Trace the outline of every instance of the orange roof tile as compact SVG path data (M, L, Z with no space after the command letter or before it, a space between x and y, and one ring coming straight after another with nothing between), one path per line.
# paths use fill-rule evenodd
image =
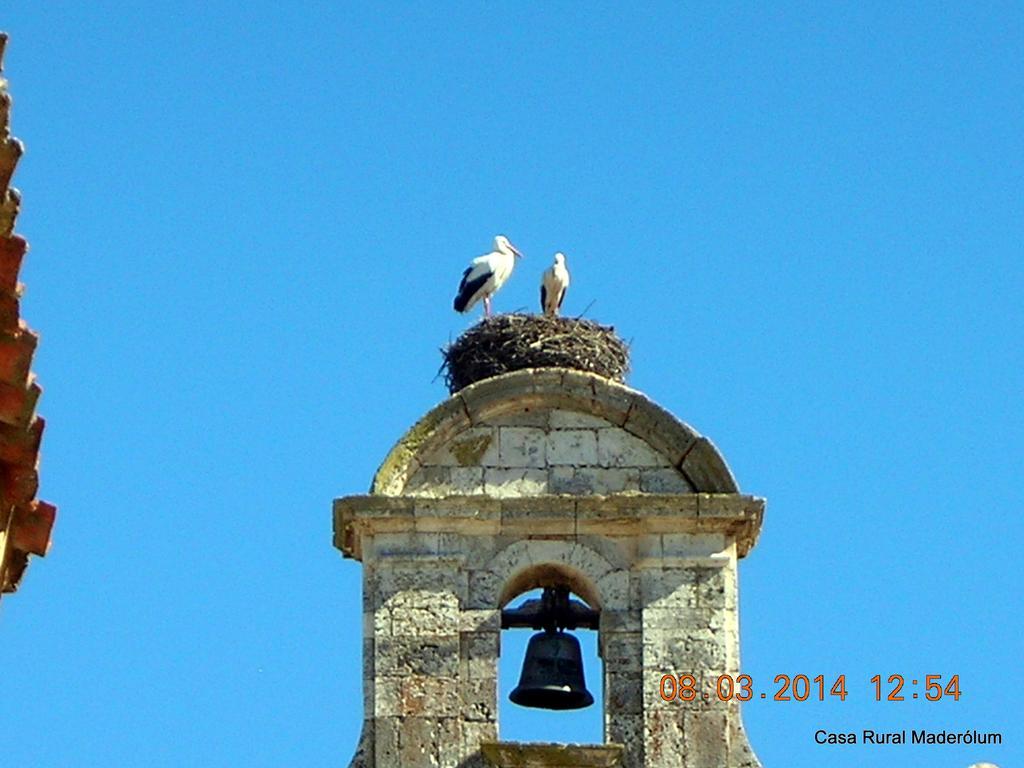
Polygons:
M0 593L15 591L27 566L30 555L46 555L57 509L52 504L37 500L39 451L44 425L44 420L34 412L41 391L30 369L38 338L20 317L21 286L18 282L20 267L28 246L24 238L14 234L14 224L20 204L20 194L8 185L23 151L22 143L9 134L11 100L2 77L3 55L8 36L0 32Z

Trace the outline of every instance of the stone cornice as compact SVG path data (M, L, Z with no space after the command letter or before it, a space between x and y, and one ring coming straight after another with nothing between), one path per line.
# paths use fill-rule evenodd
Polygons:
M547 495L513 498L497 498L481 495L428 498L401 496L356 495L337 499L334 503L334 544L347 557L362 559L362 537L367 534L407 532L529 536L553 535L561 537L579 535L625 536L685 533L721 533L736 541L738 557L744 557L756 543L762 524L765 502L762 498L739 494L657 494L628 493L603 496Z

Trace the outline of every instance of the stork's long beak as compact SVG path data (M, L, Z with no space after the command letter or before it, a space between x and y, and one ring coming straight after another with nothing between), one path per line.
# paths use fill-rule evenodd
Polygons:
M515 246L510 243L509 242L509 246L512 251L516 257L521 258L523 257L523 255Z

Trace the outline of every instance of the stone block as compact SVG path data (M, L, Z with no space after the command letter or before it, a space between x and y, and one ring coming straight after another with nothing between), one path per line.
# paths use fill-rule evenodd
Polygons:
M537 500L529 498L520 499L510 498L502 506L501 529L504 535L522 538L537 536L573 536L575 532L575 506L570 504L540 504Z
M475 549L484 545L477 537L467 536L460 531L448 531L439 532L438 541L438 567L451 570L459 574L465 584L466 574L465 561L472 556ZM465 591L460 596L465 597ZM453 527L450 522L449 528Z
M486 426L495 427L532 427L547 430L549 426L549 415L551 411L546 408L540 408L528 406L521 406L491 417L487 419Z
M456 718L406 717L401 724L399 758L393 765L405 768L457 768L462 759L460 747L462 743L461 722Z
M700 517L715 518L727 518L735 520L758 520L764 512L765 500L750 496L744 496L740 494L702 494L695 494L697 502L697 511Z
M460 656L466 675L470 679L494 678L497 674L497 663L500 653L500 631L480 631L476 632L460 632Z
M723 668L730 674L735 675L739 673L741 669L739 647L739 640L738 621L734 627L726 627L721 632L721 638L724 649L724 664Z
M670 494L675 493L682 494L691 492L692 488L680 472L670 466L665 468L647 469L642 470L640 474L640 490L645 493Z
M426 466L438 465L452 467L466 467L484 465L492 465L496 463L498 450L497 430L491 427L477 426L469 428L454 436L427 456L421 457L420 463Z
M474 425L491 423L501 416L534 406L537 399L534 393L534 380L529 371L523 370L512 373L479 381L459 391L452 399L459 399Z
M727 650L724 637L706 628L695 628L685 632L674 630L664 631L652 630L645 633L642 648L642 657L645 674L649 672L655 686L663 674L679 675L684 674L703 675L707 670L725 669L727 665Z
M584 413L560 409L555 409L550 412L549 423L551 429L596 429L612 426L606 419Z
M561 429L553 430L547 434L547 465L570 465L574 466L589 465L594 465L598 463L598 447L597 432L592 429Z
M427 556L436 555L438 551L438 534L429 532L421 532L406 531L402 532L393 532L379 533L373 536L372 543L372 558L384 558L414 555L419 556Z
M624 423L638 393L624 386L615 384L594 374L576 371L564 370L555 395L563 403L559 408L563 410L579 410L602 418L615 425L620 425Z
M455 467L431 466L419 468L410 479L405 490L405 495L428 499L441 499L454 495L470 495L483 494L483 467Z
M468 572L468 597L464 608L473 609L496 609L502 585L502 579L492 570L475 569Z
M373 635L364 631L362 643L362 662L364 677L364 682L368 680L371 682L375 674L375 654L376 642Z
M548 492L554 494L562 494L579 495L591 493L591 484L587 478L576 478L576 469L571 466L555 466L548 469Z
M665 705L648 712L644 725L644 739L645 745L644 766L680 766L684 759L684 736L683 711L673 703L664 702ZM723 762L718 768L723 768Z
M737 608L736 593L736 573L734 568L705 568L695 570L696 579L695 583L698 606L733 611Z
M510 468L529 467L539 468L545 466L546 433L542 429L531 427L500 427L497 466Z
M641 611L632 609L622 610L612 610L604 609L600 615L600 632L642 632Z
M377 495L394 496L402 493L408 480L419 466L416 460L414 451L405 444L400 442L390 452L378 469L371 484L371 493Z
M369 567L364 566L364 577L362 589L362 608L364 615L372 613L379 605L378 598L378 593L375 587L375 584L371 582L372 572Z
M691 428L679 421L669 412L638 394L638 401L642 398L644 402L643 407L633 407L624 425L625 430L640 438L659 454L663 456L666 463L672 466L678 466L697 438L697 434Z
M620 428L613 427L596 431L597 441L597 463L606 467L663 467L670 466L669 460L655 450L642 439Z
M459 672L459 637L456 633L437 636L405 637L380 637L376 639L374 650L374 666L377 675L431 675L441 677L455 677Z
M500 631L500 610L496 609L463 610L459 616L457 627L459 632Z
M462 497L454 495L431 499L424 497L417 497L413 503L413 514L414 524L417 530L437 532L459 530L463 529L465 524L480 522L493 522L497 524L501 519L501 502L496 499L487 499L479 495L482 491L482 486L475 494ZM468 538L467 545L482 543L477 535L484 531L476 526L473 536ZM443 552L442 541L443 537L438 537L438 553ZM451 468L449 472L461 472L463 468ZM409 528L408 517L403 523ZM472 472L473 468L467 468L466 472ZM476 468L481 474L482 479L482 469Z
M457 602L451 601L437 601L428 607L403 608L392 612L392 632L394 636L420 637L453 634L458 633L460 613Z
M581 493L593 495L603 495L633 491L639 491L640 485L640 470L635 468L576 467L574 475L574 484L578 487L586 489Z
M386 606L381 606L371 612L363 614L363 628L364 636L369 635L375 637L390 637L393 633L393 628L392 615L390 609Z
M667 558L709 558L723 552L727 545L724 535L719 533L664 533L662 537L663 556Z
M605 731L610 742L622 744L624 748L623 759L621 765L625 768L642 768L646 765L644 761L644 728L642 715L605 710Z
M547 492L547 470L538 468L487 468L484 473L484 492L492 497L501 498L535 495L539 495Z
M448 602L458 602L466 597L468 582L468 574L442 561L417 562L404 567L376 568L365 578L365 589L375 595L375 605L433 603L438 599Z
M642 605L646 608L668 609L693 608L698 605L696 582L698 575L695 569L652 569L641 570L638 575Z
M632 563L633 558L629 539L624 539L602 535L578 535L576 539L576 544L596 554L599 558L607 563L608 570L619 569L628 569Z
M684 758L683 763L684 768L718 768L729 763L728 717L723 713L711 711L712 712L687 712L683 715L684 739L682 754Z
M509 576L527 567L532 564L528 548L529 542L521 540L516 537L517 541L497 551L488 564L491 571L502 576L503 580Z
M615 566L596 550L577 542L552 541L544 543L543 549L538 542L531 542L529 546L532 556L536 562L542 562L541 557L543 553L548 561L557 562L556 555L561 558L561 562L578 572L582 580L587 583L585 589L587 593L592 594L596 593L596 583L608 573L615 570ZM586 597L583 591L578 591L581 597Z
M481 743L486 742L492 742L498 740L497 722L479 721L468 721L462 723L463 746L463 753L466 761L460 764L459 768L486 768L489 764L485 761L481 752Z
M489 765L498 768L613 768L623 765L623 744L586 745L555 743L526 743L501 741L503 742L486 742L481 745L481 749Z
M730 731L729 736L729 768L762 768L761 764L751 748L740 718L738 716L729 718ZM998 768L993 764L979 763L971 768Z
M394 677L382 675L378 675L374 682L373 688L374 694L374 717L379 718L402 717L401 707L399 703L399 688L404 677Z
M701 437L685 454L685 458L680 462L674 462L688 479L694 489L702 492L719 493L738 493L736 481L721 455L707 438Z
M613 570L600 577L597 582L597 591L600 597L602 606L615 607L627 607L629 603L630 573L625 570Z
M645 631L652 630L663 630L689 633L696 629L707 628L715 628L716 611L712 609L696 607L677 607L667 608L646 606L643 610L643 620Z
M606 674L605 705L609 710L629 714L639 714L643 712L643 698L642 681L640 676L626 672L615 672Z
M579 561L589 562L593 555L587 551L583 551L571 541L561 540L531 540L526 542L527 555L531 564L563 563L575 566L589 576L593 575L584 567L580 567L583 563Z
M605 631L599 634L599 654L605 664L605 669L610 670L638 672L641 668L643 647L642 646L642 633L636 632L619 632Z
M431 609L435 602L435 596L440 597L444 594L438 591L417 589L415 590L402 590L393 592L383 599L381 605L392 612L400 611L414 608Z
M458 693L458 680L454 678L417 675L405 675L398 677L379 676L375 682L375 717L397 716L402 718L419 716L442 717L459 717L461 703Z
M497 681L495 676L487 677L464 679L461 684L461 717L467 721L497 722Z
M662 556L662 539L661 534L642 534L634 537L637 561L648 561L660 567Z
M482 494L484 489L483 472L483 467L451 467L449 471L450 494L466 494L467 495Z
M400 748L399 739L400 723L398 717L382 717L373 719L370 734L375 768L390 768L400 764Z
M406 482L403 493L407 495L428 496L439 497L447 494L450 480L449 468L441 466L420 466Z
M591 538L602 535L619 539L624 539L645 527L640 525L638 519L620 510L606 510L596 514L592 508L577 508L577 536ZM581 502L596 498L585 495L576 496Z

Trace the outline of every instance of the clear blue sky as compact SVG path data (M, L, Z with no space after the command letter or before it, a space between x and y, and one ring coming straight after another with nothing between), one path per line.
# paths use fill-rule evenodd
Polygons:
M986 758L1006 768L1024 764L1022 570L1024 435L1022 326L1024 201L1024 9L1017 3L648 4L629 13L618 3L366 4L163 1L141 3L4 1L0 26L12 35L6 58L15 132L29 147L14 181L25 196L18 229L31 241L23 313L43 337L34 365L46 392L41 495L61 507L50 556L31 565L22 591L0 603L5 689L4 762L12 766L346 766L361 725L359 566L331 548L331 499L365 490L380 459L414 420L443 397L438 349L474 321L450 310L460 271L502 231L527 254L494 304L500 312L535 307L539 273L563 249L574 277L565 309L614 325L633 345L632 383L717 442L745 491L769 499L762 541L741 567L742 668L762 682L782 673L847 674L851 695L841 704L758 703L744 709L751 742L766 767L961 766ZM826 748L813 743L815 729L947 728L1003 732L1002 748ZM960 702L874 703L868 679L875 674L960 674ZM558 728L568 738L598 738L586 715ZM528 738L519 715L505 707L502 733Z

